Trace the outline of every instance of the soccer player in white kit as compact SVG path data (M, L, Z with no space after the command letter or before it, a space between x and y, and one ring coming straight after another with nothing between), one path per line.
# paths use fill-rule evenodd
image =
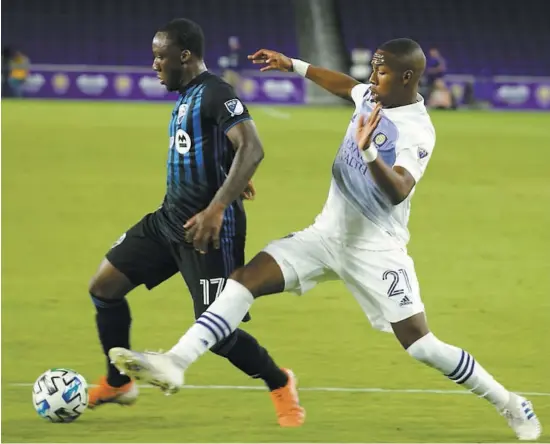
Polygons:
M261 50L249 57L256 63L264 64L261 70L295 71L336 95L354 100L355 109L332 168L332 179L327 201L312 226L271 243L244 267L235 271L216 300L169 352L163 354L139 353L119 348L111 350L110 357L120 370L131 376L157 385L167 392L175 392L182 386L184 370L215 344L235 330L257 297L287 291L303 294L322 281L342 280L361 306L374 328L393 333L410 356L431 367L493 404L506 418L520 440L537 439L541 433L541 426L530 401L503 388L467 351L441 341L429 330L413 262L406 249L409 238L407 226L413 194L429 163L435 144L435 131L418 90L418 84L425 68L425 55L417 43L409 39L395 39L383 44L373 56L370 84L361 84L349 76L311 65L270 50ZM293 415L305 415L305 410L297 408Z

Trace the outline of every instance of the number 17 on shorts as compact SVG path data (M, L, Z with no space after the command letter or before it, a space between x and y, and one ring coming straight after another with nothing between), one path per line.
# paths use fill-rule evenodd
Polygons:
M203 304L208 307L221 293L225 285L225 278L213 278L211 279L200 279L200 284L202 288L203 294Z

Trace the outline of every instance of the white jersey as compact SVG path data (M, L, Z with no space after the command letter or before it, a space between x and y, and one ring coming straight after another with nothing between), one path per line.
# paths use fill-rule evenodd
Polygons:
M345 136L332 167L332 179L328 197L323 209L313 225L331 237L340 239L343 243L374 250L405 249L409 239L408 224L411 200L415 188L400 205L393 205L383 191L377 186L360 154L356 141L357 116L361 114L368 117L376 104L371 100L370 85L360 84L352 89L352 97L356 106ZM435 145L435 130L425 107L422 97L418 95L418 101L411 105L381 110L381 120L373 136L373 141L379 151L379 155L389 167L400 166L406 169L418 183L425 170Z

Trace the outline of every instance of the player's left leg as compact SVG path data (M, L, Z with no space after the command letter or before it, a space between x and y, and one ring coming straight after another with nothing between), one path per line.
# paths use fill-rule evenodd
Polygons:
M175 254L182 274L191 293L196 319L202 316L221 293L230 275L236 268L244 265L244 256L245 242L244 237L235 236L221 239L221 248L217 250L213 249L205 254L198 253L192 246L179 245ZM292 390L294 382L290 371L281 369L274 361L265 348L260 345L256 339L244 330L238 328L228 336L216 343L210 350L214 353L225 358L241 371L253 378L262 379L271 392L285 391ZM205 315L210 317L216 333L223 337L223 322L212 315ZM243 322L248 322L251 316L247 313L244 317Z
M403 347L413 358L439 371L451 380L463 386L493 404L505 417L520 439L536 439L541 433L540 424L529 401L510 392L494 379L467 351L443 342L430 332L424 312L424 307L420 297L420 291L412 259L402 250L375 252L356 251L350 250L346 256L350 262L343 268L344 280L362 306L374 327L387 331L392 330Z
M542 432L541 424L534 411L532 403L523 397L509 391L489 374L475 358L465 350L439 340L429 329L424 312L405 319L391 324L399 342L413 358L439 371L452 381L463 386L478 396L487 400L507 419L509 425L515 432L518 438L522 440L536 440Z
M226 358L237 368L251 377L262 379L269 389L279 424L283 427L294 427L302 425L304 421L304 411L300 406L297 394L296 379L291 370L280 368L274 361L266 349L258 343L256 339L244 330L237 328L228 336L215 344L210 350L216 354ZM183 262L188 267L183 267L182 272L193 297L196 320L205 315L211 322L211 326L215 329L221 327L218 333L222 336L224 327L221 320L211 313L205 314L217 296L221 294L227 280L235 269L244 265L245 253L245 237L234 236L221 239L221 246L219 250L212 250L204 255L193 249L180 249ZM244 317L243 322L248 322L251 316L247 313Z

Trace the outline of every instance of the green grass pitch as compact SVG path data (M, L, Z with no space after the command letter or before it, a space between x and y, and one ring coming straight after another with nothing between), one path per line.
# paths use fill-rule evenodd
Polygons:
M282 430L277 425L267 391L201 388L185 390L170 398L145 387L137 405L127 408L107 405L67 425L49 424L38 417L32 408L30 383L48 367L68 366L81 372L91 384L105 369L95 329L94 310L87 293L87 284L107 249L129 226L161 203L164 190L170 104L140 104L3 101L2 116L2 442L513 442L516 438L493 407L471 395L451 393L403 392L407 389L460 390L449 381L407 357L391 335L373 331L354 300L340 283L322 285L300 298L286 294L260 300L252 309L254 321L246 327L265 345L280 364L294 369L303 388L378 388L398 390L377 392L304 390L300 395L309 416L301 429ZM506 386L516 391L546 393L531 398L546 430L542 440L550 440L550 255L550 135L548 114L467 112L437 113L432 114L438 137L434 156L412 202L410 251L415 261L431 327L441 339L467 349ZM349 108L276 108L252 107L267 155L255 178L258 200L247 204L249 217L248 258L272 240L309 225L322 206L329 186L331 164L350 117ZM129 296L133 317L133 346L138 349L169 348L192 322L191 300L182 280L178 276L151 292L139 289ZM186 383L199 386L258 386L218 357L208 355L189 370Z

